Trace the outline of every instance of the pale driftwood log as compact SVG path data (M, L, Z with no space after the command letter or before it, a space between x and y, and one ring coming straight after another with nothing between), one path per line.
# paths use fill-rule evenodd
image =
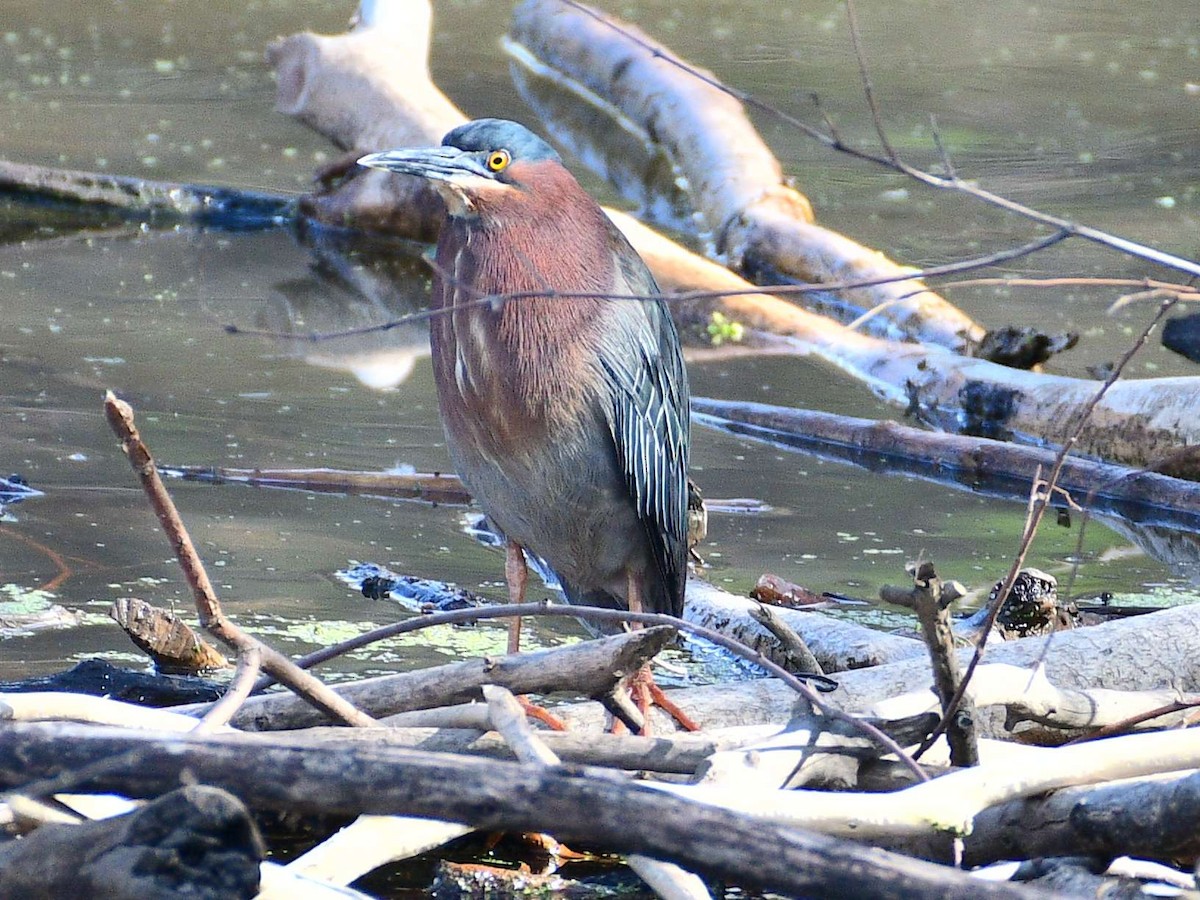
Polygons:
M0 785L7 786L78 771L95 760L119 760L89 774L77 787L141 797L157 795L186 777L226 788L254 807L332 814L396 814L438 817L489 830L550 832L559 838L675 861L697 871L743 885L788 894L905 900L916 895L949 898L1023 898L1043 895L1008 885L984 883L955 870L762 820L752 820L597 769L539 768L454 755L391 750L260 748L249 754L237 736L192 737L125 732L78 725L35 723L0 723Z
M156 709L88 695L59 692L0 693L0 701L7 709L6 717L18 721L70 721L163 731L187 732L196 728L200 720L175 710ZM196 708L204 708L208 704L202 704Z
M1049 638L1026 638L988 647L986 659L1032 670L1045 654L1047 677L1060 688L1092 689L1100 685L1114 689L1135 691L1154 690L1200 692L1200 607L1182 606L1141 616L1055 634ZM680 689L670 692L675 701L701 718L707 728L787 721L798 708L807 713L807 705L796 694L772 678L753 681ZM842 672L835 676L840 687L826 698L846 711L878 713L877 703L931 684L928 660L923 655L875 667ZM600 725L603 720L602 711L579 704L557 709L574 725ZM980 717L981 735L992 736L1003 734L1003 718L983 710ZM812 646L802 622L794 625ZM660 723L669 729L670 722L664 718ZM821 613L807 613L818 621ZM920 711L910 706L904 712Z
M988 410L989 427L1055 442L1064 439L1076 413L1099 389L1099 382L1019 372L978 359L965 359L949 351L879 340L849 329L776 298L754 293L754 287L728 270L692 254L627 216L610 213L666 288L748 291L752 294L672 303L684 326L706 326L714 309L759 331L783 337L772 342L781 351L818 354L894 403L918 409L946 427L959 428L956 418L965 407ZM394 38L383 29L362 25L349 35L277 42L270 58L280 72L295 66L303 75L293 78L301 87L286 91L280 105L341 146L377 150L372 141L408 135L413 143L437 143L443 133L466 119L461 112L440 102L432 112L424 101L410 105L400 93L422 97L437 89L429 83L424 54L410 57L395 52ZM1134 465L1144 464L1168 447L1200 442L1200 379L1173 378L1118 382L1097 409L1077 445L1082 452ZM343 188L307 200L309 213L328 222L380 227L414 237L429 237L430 210L409 206L395 184L370 181L370 188L356 188L357 177ZM345 106L346 98L337 87L343 78L369 93L370 103ZM425 0L410 0L414 26L427 26Z
M1193 693L1186 694L1174 688L1151 690L1114 690L1102 687L1081 689L1057 686L1050 681L1043 664L1032 669L1003 663L985 663L976 668L969 690L970 695L979 706L1001 706L1006 710L1005 727L1010 729L1023 722L1030 721L1053 728L1074 731L1108 727L1162 708L1200 701L1200 695ZM918 690L880 701L870 707L873 714L889 718L915 714L936 708L937 700L932 691ZM1139 727L1148 728L1172 727L1185 723L1191 710L1176 710L1144 723Z
M624 23L617 23L635 33L651 48L641 46L581 10L550 0L526 0L515 7L507 49L518 64L600 98L596 119L615 108L623 118L619 124L639 129L647 142L661 145L687 184L690 197L717 249L738 271L777 271L807 283L828 283L900 276L912 272L845 236L816 225L808 201L785 182L781 166L748 119L741 103L729 94L670 63L671 51ZM983 338L984 329L947 301L914 279L841 292L847 323L875 307L883 307L864 326L890 338L908 338L967 353Z
M298 118L352 154L343 164L352 169L357 154L394 147L437 144L443 135L466 118L432 82L427 65L432 12L430 0L386 0L362 5L353 28L348 34L328 36L304 32L277 40L267 48L267 57L277 76L276 109ZM331 191L317 191L300 201L303 212L325 222L376 228L427 242L435 238L445 211L440 199L424 179L397 177L377 170L356 173L357 177ZM403 73L403 77L379 78L379 71Z
M732 788L654 783L655 789L699 799L727 809L833 835L867 841L884 838L931 837L943 833L961 837L971 832L975 817L990 806L1060 788L1170 772L1190 771L1200 767L1200 728L1120 736L1055 748L1026 748L1025 764L1019 767L992 764L960 769L934 779L888 794L840 793L807 790L766 792Z
M426 818L398 816L361 815L349 824L287 865L290 874L343 886L382 866L428 852L472 831L470 826ZM290 900L285 884L276 891L266 892L262 900Z
M212 900L255 897L259 884L259 864L266 851L246 808L236 797L218 788L196 785L176 790L127 815L89 823L45 826L17 841L0 846L0 896L36 900L60 900L65 897L103 897L107 900L142 900L146 898Z
M9 794L0 807L0 824L7 836L18 836L43 825L52 824L79 824L81 817L59 807L18 794Z
M1127 856L1123 856L1112 860L1105 872L1109 876L1160 882L1190 892L1183 895L1188 900L1200 900L1196 873L1181 872L1176 868L1144 859L1138 859Z
M876 666L908 659L925 658L926 650L921 641L914 638L891 634L813 611L776 607L772 611L797 633L809 648L826 673ZM684 618L688 621L719 631L742 642L776 662L784 662L786 655L775 636L753 617L757 601L731 594L700 578L690 577L687 584Z
M598 698L610 692L621 679L634 672L670 642L676 633L672 628L660 626L602 639L530 653L471 660L397 675L379 677L336 686L335 691L349 701L380 716L479 698L482 684L499 684L521 694L567 690ZM236 727L253 731L305 728L328 721L318 712L289 693L253 697L246 702L230 722ZM193 705L176 709L190 713L198 708Z

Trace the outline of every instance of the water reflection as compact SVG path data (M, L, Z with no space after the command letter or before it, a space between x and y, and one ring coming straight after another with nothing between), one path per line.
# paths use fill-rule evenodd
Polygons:
M394 325L398 319L425 308L429 281L428 268L421 255L425 248L405 241L363 235L306 225L297 237L313 258L305 276L278 282L271 295L275 302L256 318L257 328L295 337L280 339L290 352L313 366L350 372L366 387L380 390L394 388L408 378L419 359L429 355L427 323L421 320Z

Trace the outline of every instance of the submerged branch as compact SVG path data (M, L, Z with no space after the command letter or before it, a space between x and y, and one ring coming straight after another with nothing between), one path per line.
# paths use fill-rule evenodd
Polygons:
M202 226L227 227L240 229L274 227L291 219L296 198L229 187L156 181L134 177L58 169L0 160L0 195L44 203L66 203L143 219L178 221L182 220Z

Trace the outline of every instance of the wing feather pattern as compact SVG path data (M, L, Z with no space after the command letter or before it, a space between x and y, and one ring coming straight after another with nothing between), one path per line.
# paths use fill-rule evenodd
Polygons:
M687 472L689 441L688 381L678 335L665 303L661 300L613 301L621 306L609 320L613 326L602 339L600 360L615 388L609 421L620 465L648 538L666 593L665 598L646 597L648 610L682 615L687 559ZM659 294L659 289L648 269L614 226L609 225L618 283L614 293Z

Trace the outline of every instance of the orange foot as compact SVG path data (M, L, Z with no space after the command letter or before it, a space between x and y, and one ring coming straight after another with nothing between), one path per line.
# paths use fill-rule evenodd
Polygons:
M654 681L649 665L644 665L634 679L631 690L634 700L642 714L644 723L641 734L648 736L651 732L651 719L648 713L651 707L656 705L667 713L686 731L696 732L700 730L699 725L676 704L665 693Z
M654 681L649 665L644 665L631 681L630 692L643 724L640 731L641 736L648 736L652 733L651 718L648 712L652 706L657 706L666 712L686 731L700 731L699 725L665 694ZM625 724L619 718L614 718L611 732L619 734L626 728Z
M516 699L524 711L527 717L541 722L553 731L564 731L568 730L565 723L546 709L533 703L527 696L519 695Z

